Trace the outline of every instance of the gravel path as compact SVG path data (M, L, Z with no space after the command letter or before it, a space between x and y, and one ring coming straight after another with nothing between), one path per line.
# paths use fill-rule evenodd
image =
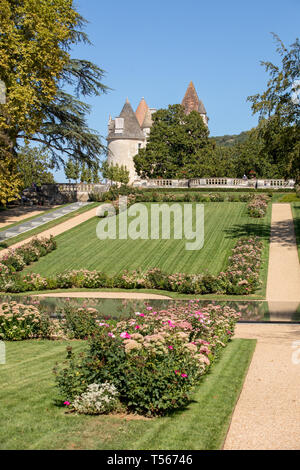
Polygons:
M292 212L289 204L273 204L272 212L271 238L267 288L267 292L266 296L268 301L300 301L300 268L295 235Z
M235 338L254 338L258 340L255 352L241 394L234 412L230 428L224 446L224 450L277 450L300 449L300 325L246 324L237 324Z
M87 298L120 299L143 299L147 300L154 299L159 299L163 300L164 299L171 300L171 298L163 295L147 293L127 292L77 292L73 292L60 293L38 294L37 297L44 297L67 298Z

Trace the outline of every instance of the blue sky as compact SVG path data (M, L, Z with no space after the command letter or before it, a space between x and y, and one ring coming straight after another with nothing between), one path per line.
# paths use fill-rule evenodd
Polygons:
M300 34L300 0L210 0L155 0L141 2L136 0L113 0L104 2L100 0L75 0L76 9L89 21L86 31L94 46L80 45L73 48L72 56L91 60L107 72L102 82L112 89L106 94L88 101L93 106L88 123L106 139L108 115L118 116L127 97L135 110L142 96L150 107L163 108L169 104L180 103L191 79L210 117L209 126L211 135L235 134L257 125L257 117L252 115L250 105L246 100L247 96L263 91L266 87L267 75L260 64L260 60L280 61L270 32L276 32L286 45L290 45ZM64 181L63 172L57 172L56 181Z

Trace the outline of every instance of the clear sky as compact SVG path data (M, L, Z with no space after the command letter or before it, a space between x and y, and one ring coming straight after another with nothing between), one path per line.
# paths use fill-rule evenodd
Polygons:
M72 56L91 60L107 72L102 82L112 89L105 95L89 100L92 110L89 119L90 126L102 135L104 144L107 131L107 122L110 114L114 117L118 116L127 97L135 110L140 100L144 96L149 107L162 108L181 102L189 82L193 81L199 96L207 110L211 135L237 134L257 125L257 117L252 115L250 103L246 101L247 96L263 91L266 87L267 75L260 63L261 59L279 63L279 58L271 32L277 33L286 45L290 45L300 34L300 0L152 0L148 1L126 0L75 0L76 9L89 21L86 31L94 46L80 45L73 49ZM65 181L62 171L56 174L56 181Z

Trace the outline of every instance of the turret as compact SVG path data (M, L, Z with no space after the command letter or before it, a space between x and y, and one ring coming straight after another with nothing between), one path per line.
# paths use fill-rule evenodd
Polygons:
M119 117L109 121L108 128L109 130L107 139L108 143L108 163L113 164L124 165L129 171L130 184L137 178L134 165L133 158L138 152L139 148L145 145L146 138L142 131L136 116L127 98Z
M206 110L203 103L199 98L195 88L193 82L191 81L187 89L184 97L181 104L184 108L185 114L189 114L193 111L197 111L201 116L205 124L208 125L208 118Z

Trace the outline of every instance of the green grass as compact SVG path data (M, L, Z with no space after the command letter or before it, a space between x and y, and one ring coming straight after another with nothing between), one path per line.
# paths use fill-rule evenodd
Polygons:
M295 192L293 193L289 193L282 196L275 201L273 199L273 202L285 203L294 202L300 202L300 199Z
M92 417L65 413L65 409L54 405L56 394L52 369L57 361L62 361L65 356L65 350L69 342L60 341L54 342L44 340L10 343L6 343L7 353L7 365L0 365L0 379L1 383L0 396L1 405L0 412L0 449L126 449L130 450L165 449L220 449L224 442L234 407L239 395L255 346L255 340L234 339L225 349L219 362L212 367L211 371L197 388L192 402L185 411L175 413L172 417L150 419L128 420L123 416L104 416ZM85 347L85 342L72 342L73 350L80 351Z
M52 275L65 270L85 268L91 270L95 269L111 274L116 274L126 269L131 270L140 269L144 271L152 267L157 267L167 272L201 273L207 270L213 274L217 274L226 268L231 251L238 238L245 235L258 235L264 239L266 247L265 260L268 256L268 245L270 226L270 206L267 215L264 219L253 219L248 216L245 203L235 203L224 202L220 203L205 203L205 239L203 249L196 251L186 251L185 246L186 240L130 240L99 240L96 236L96 227L99 219L95 217L84 223L57 237L58 249L26 269L45 276Z
M18 242L22 241L30 237L31 237L62 223L79 215L100 205L96 202L83 207L64 216L49 222L34 229L26 232L15 237L11 238L4 242L0 243L0 254L1 250L11 246Z
M22 220L11 224L4 227L0 228L0 232L5 231L8 229L12 228L23 223L31 221L39 217L41 217L53 212L53 211L61 209L70 205L72 203L68 203L68 204L61 205L57 207L44 211L38 212L40 213L34 216L28 217ZM35 210L34 207L33 210Z
M299 260L300 262L300 202L294 202L290 205L292 206L292 211L294 220L294 224L296 235L297 244L298 250Z

